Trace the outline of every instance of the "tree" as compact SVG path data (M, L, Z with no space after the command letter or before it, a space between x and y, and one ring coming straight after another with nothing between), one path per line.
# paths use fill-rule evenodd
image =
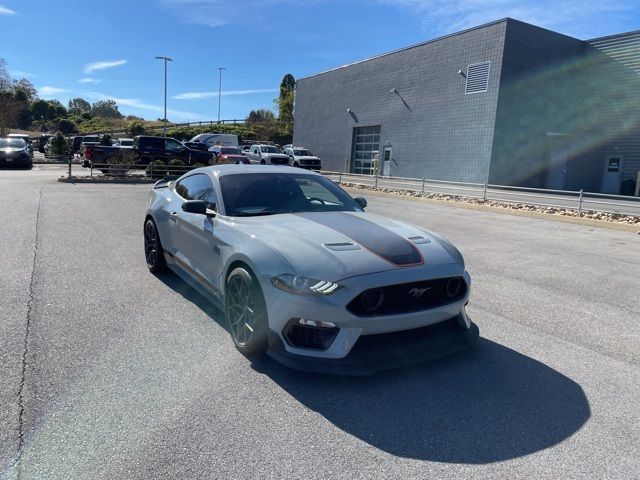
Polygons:
M30 102L34 101L37 97L37 90L34 86L29 80L25 78L20 79L12 81L12 89L13 93L16 98L20 96Z
M21 102L15 100L11 94L5 91L0 93L0 137L4 136L9 133L10 128L16 126L19 118L22 107Z
M7 71L5 58L0 58L0 92L6 92L11 90L11 78Z
M48 113L51 120L58 117L66 117L68 114L67 110L58 99L53 99L48 101L49 105Z
M124 116L119 112L117 102L111 99L105 99L107 100L102 100L95 103L91 106L91 112L95 117L110 118L121 118Z
M74 122L70 120L66 119L60 119L57 124L57 129L63 133L64 134L68 134L75 133L76 131L76 126Z
M92 107L90 103L86 100L79 97L71 99L68 103L68 110L70 114L80 114L90 112Z
M70 149L69 144L62 132L58 131L55 135L51 142L51 153L58 155L68 154Z
M287 130L292 130L293 124L294 100L295 80L292 74L286 74L283 78L280 87L280 93L277 104L278 105L279 121L282 122Z
M275 117L274 113L270 110L266 109L259 109L257 110L252 110L246 120L248 124L249 123L254 123L274 121Z

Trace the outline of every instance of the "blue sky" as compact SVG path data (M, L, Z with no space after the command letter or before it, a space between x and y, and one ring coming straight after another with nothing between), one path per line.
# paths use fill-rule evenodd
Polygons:
M282 76L290 72L297 78L508 16L584 39L640 29L640 0L613 1L579 0L275 0L127 0L94 1L58 0L0 0L0 57L4 57L13 76L30 78L43 98L57 98L66 103L71 98L80 96L92 102L106 98L117 99L121 112L154 119L162 116L163 89L162 64L155 56L166 55L175 59L169 66L169 119L173 121L208 120L217 118L218 66L226 67L223 78L222 119L244 118L252 108L272 108Z

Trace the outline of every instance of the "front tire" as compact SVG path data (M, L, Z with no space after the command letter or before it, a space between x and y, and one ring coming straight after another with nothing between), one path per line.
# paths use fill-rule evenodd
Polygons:
M264 353L268 346L267 336L268 320L266 306L263 294L258 282L244 267L238 267L231 272L227 280L225 306L225 312L230 335L237 349L246 356L255 356Z
M148 219L145 223L144 228L144 237L145 259L150 272L156 274L166 271L166 261L164 257L163 250L156 224L152 219Z

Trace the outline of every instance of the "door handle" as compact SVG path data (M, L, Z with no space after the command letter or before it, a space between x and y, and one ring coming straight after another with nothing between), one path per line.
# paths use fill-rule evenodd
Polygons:
M175 211L173 211L170 213L169 220L175 222L177 221L178 213Z

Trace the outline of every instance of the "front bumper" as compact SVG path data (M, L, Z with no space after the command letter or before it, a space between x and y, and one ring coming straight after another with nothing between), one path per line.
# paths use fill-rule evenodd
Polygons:
M30 157L10 157L0 156L0 165L9 166L27 166L30 162Z
M340 281L342 288L330 296L306 295L294 295L273 287L268 278L262 278L262 285L268 312L269 326L272 337L270 344L274 351L283 351L296 357L305 357L313 359L346 359L358 343L360 338L380 334L396 334L403 331L413 330L447 321L453 318L459 318L463 329L470 330L470 322L465 312L465 306L469 299L471 278L459 264L445 264L418 268L413 268L400 271L394 270L353 277ZM425 310L404 312L396 314L363 317L352 314L346 307L349 302L364 290L389 285L454 276L463 277L467 286L466 294L449 303ZM294 346L285 337L285 330L291 319L332 322L340 329L328 348L321 350Z
M370 375L383 370L406 367L433 360L469 348L475 344L479 336L479 328L471 322L469 329L464 326L464 320L457 316L442 322L424 327L392 333L361 336L346 357L338 359L332 358L316 358L292 353L287 350L280 337L270 330L267 355L289 368L316 373L351 375Z

